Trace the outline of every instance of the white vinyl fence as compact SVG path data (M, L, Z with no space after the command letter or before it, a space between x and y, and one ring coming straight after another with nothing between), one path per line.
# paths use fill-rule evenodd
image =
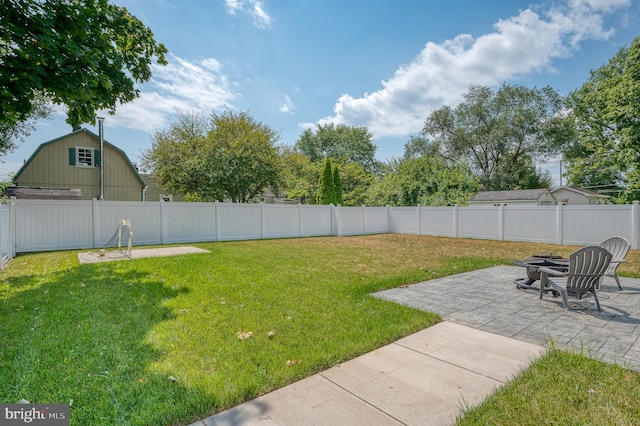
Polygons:
M0 208L0 249L3 261L12 257L17 252L26 252L104 247L114 235L121 219L129 219L133 230L133 245L147 245L213 241L282 238L337 235L344 236L383 233L396 233L499 240L525 241L577 245L595 244L612 235L619 235L628 239L635 250L639 247L639 207L636 201L633 205L555 206L391 207L353 207L306 205L153 202L13 200Z
M0 268L4 267L5 264L15 256L15 239L14 241L15 233L14 231L15 217L14 203L4 203L0 205Z

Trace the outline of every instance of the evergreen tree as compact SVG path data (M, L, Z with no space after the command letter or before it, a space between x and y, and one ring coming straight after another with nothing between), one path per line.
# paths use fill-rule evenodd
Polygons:
M326 159L323 168L323 170L319 178L317 195L316 202L318 204L331 204L335 202L335 187L333 178L332 167L330 159Z
M333 170L333 182L335 191L335 195L334 204L337 205L344 205L343 193L342 182L339 169L336 165Z

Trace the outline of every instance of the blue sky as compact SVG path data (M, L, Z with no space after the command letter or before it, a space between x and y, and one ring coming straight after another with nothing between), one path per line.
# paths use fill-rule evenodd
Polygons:
M228 107L249 112L255 119L280 132L282 144L293 145L304 130L319 123L333 122L367 127L373 134L379 160L401 155L409 135L418 133L430 112L445 105L455 106L472 83L496 87L503 82L534 87L549 85L564 95L584 84L590 71L607 62L616 52L640 34L640 0L471 1L377 0L118 0L153 31L157 41L164 43L170 51L168 67L155 66L152 80L140 86L142 94L136 101L119 107L115 115L105 114L105 139L123 149L132 161L137 163L155 131L165 129L178 111L198 109L207 113ZM17 170L40 144L71 132L60 107L51 120L42 121L26 142L0 160L0 179ZM558 182L558 160L551 159L545 165ZM84 126L97 133L97 126Z

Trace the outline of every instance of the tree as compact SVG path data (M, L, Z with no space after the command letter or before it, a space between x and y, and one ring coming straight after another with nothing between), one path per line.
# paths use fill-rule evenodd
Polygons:
M36 96L33 101L33 108L30 114L26 116L23 121L16 123L11 123L0 119L0 155L6 154L10 152L15 148L18 141L23 141L35 130L35 126L39 120L49 118L52 110L51 106L46 99L41 96Z
M514 175L518 173L517 168L524 164L520 157L527 156L532 159L541 160L559 152L560 147L566 144L572 134L566 123L566 117L561 114L562 98L550 87L539 89L503 84L497 92L486 86L472 86L464 96L464 101L454 109L448 106L433 111L426 120L422 134L431 136L434 143L438 144L446 158L452 161L462 160L468 162L479 175L484 191L502 187L501 174ZM515 187L523 187L522 182L517 182Z
M314 132L310 129L305 130L293 147L308 157L313 162L321 162L328 158L332 158L336 163L343 164L349 162L356 162L369 172L374 172L379 163L375 159L376 146L372 141L372 134L368 132L367 127L349 126L343 124L335 125L332 123L324 125L318 125Z
M597 189L606 187L612 190L621 189L617 202L630 202L640 198L640 35L634 39L629 47L620 49L606 64L591 72L590 78L580 88L569 95L567 103L573 114L579 136L574 143L565 150L564 155L568 163L567 174L571 184Z
M119 103L126 103L138 97L140 91L134 87L134 83L148 81L151 76L151 63L154 58L160 64L166 64L165 55L168 49L155 41L152 31L123 7L110 3L106 0L1 0L0 13L0 108L3 112L0 122L3 126L16 126L32 117L38 104L38 97L43 96L55 104L66 105L68 112L67 122L75 127L83 123L94 123L97 109L107 109L113 113Z
M294 150L288 146L283 146L279 148L280 150L280 155L282 163L281 171L282 188L288 198L298 198L302 204L308 200L315 201L320 172L320 167L316 164L312 163L308 157Z
M341 204L345 206L361 206L362 204L366 204L366 194L369 188L376 180L376 176L372 173L365 171L363 167L357 163L352 162L341 165L340 170L341 183L343 191L343 201Z
M523 155L518 157L515 164L508 164L506 168L504 163L499 165L495 175L493 190L527 189L550 188L552 183L551 175L547 170L543 170L535 167L531 158L529 155Z
M335 194L334 203L336 205L344 205L343 192L342 182L338 166L333 167L333 182Z
M183 194L188 200L197 201L231 200L235 202L247 202L255 200L267 187L272 187L277 194L280 183L280 173L281 161L275 144L279 138L279 134L265 125L255 121L247 112L235 113L226 109L222 114L212 113L209 119L199 112L181 113L168 130L157 132L152 139L152 147L143 153L143 166L149 168L160 184L170 190Z
M393 159L387 164L388 173L372 186L368 194L368 205L377 205L412 206L416 205L435 206L443 206L457 204L465 204L470 197L480 189L479 181L469 168L461 164L450 166L442 156L423 156L412 158Z
M336 196L333 174L332 164L330 159L326 159L324 163L323 169L320 175L318 185L318 190L316 200L316 204L334 204Z

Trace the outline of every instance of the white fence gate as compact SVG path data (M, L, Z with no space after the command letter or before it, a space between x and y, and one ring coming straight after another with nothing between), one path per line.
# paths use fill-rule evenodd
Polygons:
M612 235L619 235L628 239L634 249L639 249L639 206L637 201L633 205L555 206L391 207L346 207L336 206L220 203L140 202L94 201L15 200L0 206L0 254L4 263L18 252L26 252L104 247L114 234L120 221L127 218L133 226L133 245L147 245L195 242L338 235L342 236L384 233L396 233L499 240L525 241L577 245L594 244Z

